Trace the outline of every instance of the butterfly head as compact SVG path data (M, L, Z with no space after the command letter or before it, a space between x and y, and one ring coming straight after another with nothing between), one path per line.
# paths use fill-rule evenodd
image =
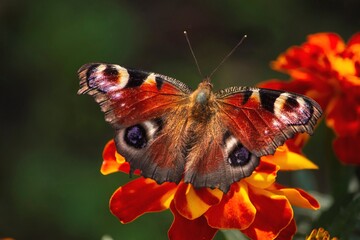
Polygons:
M195 90L193 94L194 98L193 97L194 101L195 104L206 105L208 104L210 97L211 99L213 85L210 83L210 79L209 78L205 78L199 85L197 89Z

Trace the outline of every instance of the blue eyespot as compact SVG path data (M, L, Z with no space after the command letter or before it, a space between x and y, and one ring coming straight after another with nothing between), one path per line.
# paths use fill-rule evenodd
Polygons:
M146 147L147 143L146 131L145 130L140 124L136 125L126 128L124 136L124 141L129 145L135 148L140 149Z
M229 154L228 160L230 164L231 165L235 167L239 166L243 166L247 164L250 160L251 158L251 154L245 147L240 144L238 144L234 150Z

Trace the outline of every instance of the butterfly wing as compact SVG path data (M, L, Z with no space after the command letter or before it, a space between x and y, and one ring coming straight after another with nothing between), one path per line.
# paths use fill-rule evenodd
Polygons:
M273 154L278 146L282 145L287 139L291 138L297 133L305 132L312 134L315 126L322 113L320 106L314 100L302 95L281 91L265 89L242 87L233 87L221 91L215 94L219 105L219 114L224 123L237 139L252 153L259 157L265 155Z
M185 84L175 79L155 73L150 73L142 71L129 69L113 64L91 63L81 67L78 72L80 80L80 85L79 94L86 93L93 96L100 105L103 112L105 112L105 120L111 124L115 128L119 128L133 125L151 119L161 116L170 109L177 105L184 103L188 95L191 91Z
M143 176L152 178L159 183L166 181L179 182L184 172L185 159L182 149L184 142L183 133L186 122L186 108L188 101L188 96L191 91L185 84L177 80L158 74L129 69L113 64L92 63L84 65L79 69L80 87L79 94L86 93L93 96L100 105L106 119L116 131L115 139L118 152L123 155L130 164L131 170L140 169Z
M311 99L301 95L275 90L241 87L233 87L215 93L215 113L208 124L199 124L193 135L197 137L195 143L188 155L185 170L184 181L192 184L196 187L205 187L218 188L225 192L229 190L231 184L252 174L258 164L261 156L273 154L277 148L296 133L305 132L312 134L317 121L321 115L321 107ZM202 133L196 135L196 131Z

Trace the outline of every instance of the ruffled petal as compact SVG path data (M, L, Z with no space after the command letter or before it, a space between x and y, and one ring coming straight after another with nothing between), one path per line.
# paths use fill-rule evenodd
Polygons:
M293 218L291 222L287 225L287 227L282 230L281 230L280 234L276 237L276 240L285 240L292 239L292 238L295 234L297 229L295 219Z
M328 74L331 66L327 58L323 57L325 53L324 47L307 42L300 46L295 46L290 48L283 54L279 56L277 60L272 63L272 67L277 70L287 73L296 79L300 79L309 80L314 79L314 75L321 74L317 77L321 77L324 81L327 78L322 74Z
M114 140L110 140L105 146L103 152L103 160L100 172L104 175L107 175L112 173L122 171L120 172L129 173L130 171L130 164L126 161L124 157L117 152L116 147ZM135 176L136 175L140 175L140 171L138 169L134 171Z
M347 48L344 53L344 57L351 58L354 62L357 69L356 74L357 77L360 77L360 36L360 32L357 32L359 33L353 35L349 41L348 44ZM359 82L358 84L360 84Z
M345 47L345 44L340 36L334 33L316 33L318 34L313 34L308 36L308 43L314 45L321 47L326 53L338 53L344 51Z
M179 213L184 217L191 220L199 217L205 213L211 206L219 203L223 195L222 191L218 189L214 189L212 190L208 188L202 188L196 189L190 184L181 183L178 187L174 199L175 205Z
M172 200L176 190L177 186L175 183L165 183L158 185L154 180L148 179L141 177L136 179L117 189L113 195L110 200L110 209L113 214L123 223L127 223L135 219L141 215L148 212L152 212L161 211L169 208L170 203Z
M316 165L302 155L294 152L289 151L289 150L286 145L282 145L284 146L278 147L278 148L274 155L269 155L265 157L262 158L266 160L267 161L271 161L275 162L279 167L280 165L280 170L292 170L313 169L318 169L317 165Z
M279 171L279 166L277 166L274 162L274 161L269 160L264 157L262 157L259 165L252 174L248 177L243 180L255 187L262 188L266 188L273 184L276 179L278 169Z
M275 184L270 188L273 192L278 194L282 194L287 197L291 204L298 207L311 209L316 210L320 208L320 205L316 199L309 194L303 190L298 188L288 188L279 184Z
M360 32L359 32L355 34L349 39L348 43L347 47L348 45L348 48L354 45L359 44L360 44Z
M208 223L211 227L225 229L234 228L242 230L246 228L254 221L256 210L253 204L250 200L248 194L248 187L246 183L242 181L232 184L229 192L223 196L222 200L219 204L212 207L204 214L206 218Z
M103 160L101 168L101 173L105 175L116 172L121 171L128 173L130 169L130 165L126 162L124 157L117 153L115 144L114 140L110 140L105 146L104 150L103 151Z
M252 239L273 239L279 235L281 231L289 225L293 218L293 211L291 206L289 202L285 196L281 195L277 195L269 191L260 189L253 188L249 188L249 196L252 202L257 210L256 214L255 219L251 225L246 229L241 231Z
M182 215L177 212L177 208L174 205L174 203L171 203L170 208L174 216L174 220L169 230L168 235L169 239L173 240L194 239L211 240L215 235L218 230L209 226L204 216L200 216L200 217L193 220L186 219Z

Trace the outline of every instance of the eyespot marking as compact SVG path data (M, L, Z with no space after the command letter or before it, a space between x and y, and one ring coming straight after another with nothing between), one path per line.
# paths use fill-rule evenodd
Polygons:
M128 145L137 149L140 149L146 147L148 140L146 135L146 131L143 126L142 126L139 124L132 126L125 129L124 138L124 140Z
M229 154L228 159L229 164L234 167L243 166L244 166L249 163L249 162L251 158L251 154L243 145L239 144L238 144L233 151Z

